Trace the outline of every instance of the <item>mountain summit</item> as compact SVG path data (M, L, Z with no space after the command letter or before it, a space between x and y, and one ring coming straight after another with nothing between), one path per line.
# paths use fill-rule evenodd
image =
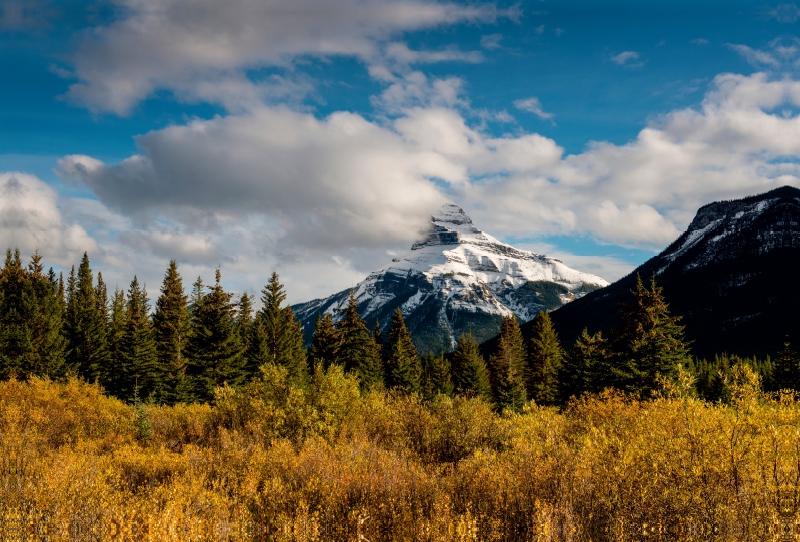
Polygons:
M800 266L800 189L786 186L763 194L738 200L716 202L701 207L685 232L659 255L646 262L632 273L599 292L594 292L579 301L554 311L552 318L565 345L570 345L585 326L591 332L611 330L620 320L619 302L628 302L638 272L646 281L654 275L675 315L683 315L687 338L693 341L693 353L707 357L724 352L746 356L775 353L787 338L796 346L800 346L800 326L796 325L800 294L790 279Z
M397 307L401 308L408 327L420 352L451 350L460 334L471 331L479 342L496 334L503 316L514 314L523 321L530 320L541 310L551 310L609 284L600 277L571 269L556 259L515 248L501 242L477 228L461 208L453 204L447 204L431 217L431 226L425 238L413 244L410 251L379 270L372 273L354 289L361 315L371 325L377 319L384 327ZM307 341L311 338L318 313L329 312L338 319L337 310L346 305L349 289L332 296L293 306L293 311L303 323Z

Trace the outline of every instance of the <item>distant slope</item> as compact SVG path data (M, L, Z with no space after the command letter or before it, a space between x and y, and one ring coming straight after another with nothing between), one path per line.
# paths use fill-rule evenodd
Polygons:
M599 277L571 269L556 259L511 247L476 228L461 208L448 203L432 217L431 228L426 238L413 245L410 251L379 270L372 273L354 289L361 304L359 310L371 327L377 319L384 328L396 309L401 308L408 327L420 351L450 351L461 334L471 330L480 342L496 334L503 316L513 314L523 320L529 320L540 310L551 310L608 284ZM294 311L303 324L307 342L311 337L318 314L328 312L338 318L337 309L343 308L347 301L348 291L342 291L332 296L292 306Z
M746 356L774 354L781 346L787 335L795 346L800 347L800 290L797 283L800 269L800 190L787 186L759 195L738 200L712 203L701 208L685 233L660 254L645 263L629 275L608 286L554 311L551 316L564 345L570 347L585 326L591 333L600 330L606 332L618 324L620 316L619 303L628 301L638 273L646 280L655 275L674 314L683 315L687 338L693 341L692 351L695 355L707 357L723 352ZM525 334L530 333L530 323L522 327ZM488 344L484 346L489 351L493 345Z

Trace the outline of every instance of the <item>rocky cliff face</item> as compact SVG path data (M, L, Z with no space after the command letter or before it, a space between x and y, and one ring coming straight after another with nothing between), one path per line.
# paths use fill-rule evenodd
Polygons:
M514 314L524 322L533 318L539 310L551 310L608 284L599 277L571 269L556 259L517 249L501 242L477 228L460 207L447 203L434 216L427 236L412 246L410 251L370 275L355 287L355 293L361 304L359 310L371 326L377 320L386 327L395 308L401 308L408 327L420 351L449 351L462 333L471 330L479 341L495 335L503 316ZM329 297L297 305L292 308L303 323L309 341L317 315L328 311L336 318L347 301L348 290Z
M783 187L767 193L738 200L712 203L701 208L685 232L664 251L641 266L630 275L604 289L554 312L552 316L564 342L570 345L585 326L590 332L613 329L619 319L618 303L628 300L637 272L646 280L654 274L675 314L683 315L687 338L694 341L693 350L696 355L710 357L717 353L734 353L746 356L775 353L787 337L800 347L800 324L797 317L800 295L793 285L793 278L800 267L800 189Z

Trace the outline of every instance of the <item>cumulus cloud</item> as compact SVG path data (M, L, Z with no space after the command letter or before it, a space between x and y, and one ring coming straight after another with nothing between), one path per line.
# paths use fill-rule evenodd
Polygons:
M491 3L463 5L425 0L378 0L366 3L359 0L336 0L322 4L315 0L270 0L259 2L244 0L115 0L124 17L107 26L92 29L73 59L73 75L79 81L69 87L67 98L94 111L108 111L123 115L128 114L133 106L158 89L167 89L183 99L219 102L233 110L251 107L253 103L286 93L287 88L304 89L303 81L280 79L253 81L246 75L247 70L268 66L290 66L297 57L344 55L357 57L369 63L382 54L381 45L402 32L464 22L493 22L499 17L516 17L518 10L499 10ZM442 52L414 52L397 45L392 51L408 56L408 61L427 62L455 59L473 61L480 58L476 53Z
M31 254L37 249L43 254L47 255L48 261L65 265L74 261L85 251L97 251L99 247L95 241L81 225L65 220L57 205L58 195L52 188L34 176L21 173L0 173L0 246L19 248L24 255Z
M538 117L545 120L551 120L555 115L551 113L545 112L540 101L537 97L531 97L526 99L516 100L513 105L518 109L535 114Z
M578 235L617 245L659 250L679 236L700 206L711 201L746 196L786 184L799 185L800 118L784 111L800 105L800 82L758 73L750 76L724 74L715 78L700 107L677 110L653 121L625 146L596 141L580 154L566 155L555 140L533 133L495 137L470 124L464 109L445 104L408 106L393 120L370 121L353 113L335 113L323 119L277 107L264 106L244 114L193 122L148 133L137 140L141 152L117 164L106 164L86 156L67 156L59 164L62 178L87 185L108 209L132 223L116 241L121 255L128 251L163 258L177 256L199 269L220 263L248 277L275 267L304 277L317 268L326 272L297 290L313 297L346 286L387 261L390 253L404 252L426 226L430 212L447 199L463 205L478 226L496 236L526 238L549 235ZM626 264L609 260L593 263L621 271Z

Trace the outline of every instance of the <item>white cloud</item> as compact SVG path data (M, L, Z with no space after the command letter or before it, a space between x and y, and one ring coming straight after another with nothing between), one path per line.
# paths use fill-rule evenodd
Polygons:
M76 261L84 251L98 251L98 245L82 226L64 219L57 205L58 195L53 189L35 176L22 173L5 172L0 174L0 246L20 249L23 255L31 255L37 248L52 263L63 265Z
M698 38L691 40L690 43L700 45L706 45L710 43L709 40L702 38Z
M316 0L267 0L256 2L247 0L115 0L124 18L104 27L95 28L88 34L73 60L73 74L79 81L69 87L67 98L94 111L109 111L123 115L128 114L135 105L159 89L167 89L185 100L218 102L235 111L250 108L253 104L306 89L307 81L276 78L255 82L246 76L247 70L267 66L290 66L296 58L304 56L328 57L335 55L353 56L371 63L382 54L381 45L403 32L465 22L493 22L499 17L518 18L518 9L499 10L492 4L463 5L425 0L377 0L366 3L359 0L335 0L321 4ZM455 59L473 61L479 58L476 53L460 53L456 51L412 52L405 48L408 62L430 62Z
M765 66L772 67L777 67L780 63L778 59L771 53L759 50L740 44L729 44L729 47L747 60L747 62L756 67L761 67Z
M610 60L615 63L622 66L637 67L641 66L643 64L641 62L637 62L641 55L637 52L631 51L625 51L611 57Z
M794 4L781 4L767 11L769 16L777 20L782 23L795 23L800 17L800 8Z
M501 34L482 35L481 42L481 46L489 50L499 49L501 47L500 42L504 36Z
M545 112L540 101L537 97L531 97L526 99L516 100L513 105L518 109L535 114L538 117L545 120L551 120L555 115L551 113Z
M293 281L298 300L321 295L350 285L368 271L387 263L391 253L404 251L424 227L431 211L448 198L466 208L479 227L498 237L530 238L548 235L578 235L617 245L659 250L676 238L704 203L759 193L784 184L800 185L800 118L784 112L800 105L800 82L759 73L749 76L726 74L716 77L699 108L680 109L655 120L626 145L597 142L580 154L566 155L554 140L534 133L494 137L469 124L463 108L442 103L405 107L394 120L373 122L353 113L336 113L324 119L265 105L245 114L197 121L148 133L137 140L141 152L120 163L107 165L84 156L65 157L60 163L62 175L88 185L111 212L108 217L84 204L82 213L98 224L131 231L114 239L98 238L105 252L123 261L132 254L164 264L168 254L178 256L191 268L210 270L218 264L257 284L275 267ZM623 263L606 261L592 264L622 269ZM431 89L426 77L419 85ZM120 217L131 225L115 224Z

